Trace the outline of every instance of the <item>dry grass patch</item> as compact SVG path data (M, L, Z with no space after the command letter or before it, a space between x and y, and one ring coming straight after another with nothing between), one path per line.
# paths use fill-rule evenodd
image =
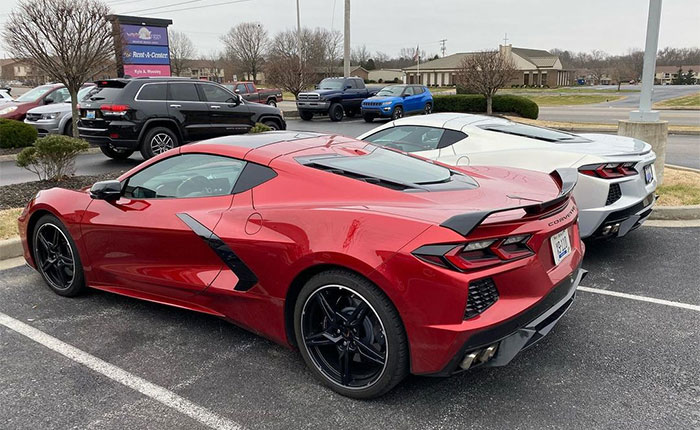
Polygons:
M658 204L662 206L700 205L700 173L674 169L666 167L664 170L664 181L662 186L658 187L657 192L659 195Z
M689 95L665 100L655 104L654 107L657 108L664 108L671 109L675 108L690 109L700 109L700 92L693 94Z
M11 208L13 209L0 210L0 240L7 239L18 235L17 219L22 211L22 208Z

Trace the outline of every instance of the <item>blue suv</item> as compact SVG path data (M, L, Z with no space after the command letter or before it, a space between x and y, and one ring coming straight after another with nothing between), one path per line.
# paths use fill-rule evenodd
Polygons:
M418 113L431 114L433 107L433 97L427 87L418 85L391 85L385 87L374 96L366 99L362 102L361 109L364 120L371 123L376 118L390 118L394 120L402 117L407 114Z

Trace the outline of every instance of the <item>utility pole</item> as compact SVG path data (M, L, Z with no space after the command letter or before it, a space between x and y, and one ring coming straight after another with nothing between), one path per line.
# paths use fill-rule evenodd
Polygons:
M300 11L299 0L296 0L297 25L297 40L299 55L299 84L300 82L299 88L303 90L302 86L303 80L303 70L302 47L301 35L300 16Z
M654 163L654 178L659 186L663 181L666 146L668 134L668 122L660 120L659 112L652 110L652 99L660 22L661 14L662 0L649 0L649 8L643 65L642 82L639 109L630 112L630 119L618 121L618 135L636 138L649 143L656 155L656 159Z
M350 0L345 0L344 17L344 63L343 72L345 78L349 77L350 71Z
M445 57L446 47L445 42L446 44L447 39L442 39L440 40L441 46L440 50L441 48L442 57Z

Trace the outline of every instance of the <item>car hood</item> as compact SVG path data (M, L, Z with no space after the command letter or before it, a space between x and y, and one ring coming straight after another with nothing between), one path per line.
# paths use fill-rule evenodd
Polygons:
M36 113L43 114L56 112L61 113L71 112L71 103L58 103L54 104L44 105L33 108L28 111L28 113Z
M557 149L563 151L578 152L589 155L606 156L629 155L642 155L651 152L651 145L641 140L625 136L591 133L577 134L590 141L584 142L570 143L560 142L556 143Z
M341 93L341 90L329 90L331 89L323 90L319 89L317 90L299 93L302 94L306 95L311 94L317 94L322 97L325 95Z
M363 103L366 101L367 102L396 102L402 99L401 97L391 96L374 96L364 100Z

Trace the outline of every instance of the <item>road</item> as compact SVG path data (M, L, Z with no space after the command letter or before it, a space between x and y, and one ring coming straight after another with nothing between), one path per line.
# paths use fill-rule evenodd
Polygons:
M629 112L637 108L635 107L616 107L611 103L575 106L540 107L538 119L550 121L590 123L615 124L620 120L624 120L629 119ZM700 110L659 110L661 120L667 121L672 125L700 126Z
M591 428L658 429L699 427L700 356L698 352L700 316L697 288L700 266L686 263L700 260L700 228L661 228L644 226L624 239L588 244L584 266L591 272L582 284L597 291L629 293L652 303L580 290L572 307L547 337L503 368L484 368L447 378L410 377L390 393L374 401L352 401L317 384L296 351L288 350L214 317L96 291L71 300L52 294L37 274L25 266L0 272L0 320L23 323L38 331L42 344L0 324L0 419L4 428L199 429L207 418L211 428L281 429L298 428L414 429ZM90 369L72 359L53 351L59 340L115 367L99 367L109 376ZM695 306L688 309L653 301L659 299ZM131 389L112 379L125 377L134 384ZM170 393L159 401L153 399L160 389Z
M355 137L377 126L379 123L368 124L359 119L345 120L340 123L334 123L325 118L318 118L309 122L293 119L288 120L288 128L293 130L312 131L328 133L339 133ZM667 155L667 162L673 164L700 169L700 136L676 135L671 135L668 142ZM94 175L129 168L137 165L143 160L137 152L129 160L119 161L107 159L102 153L79 156L76 161L76 175ZM12 161L0 162L0 186L36 180L36 175L24 169L16 167Z

